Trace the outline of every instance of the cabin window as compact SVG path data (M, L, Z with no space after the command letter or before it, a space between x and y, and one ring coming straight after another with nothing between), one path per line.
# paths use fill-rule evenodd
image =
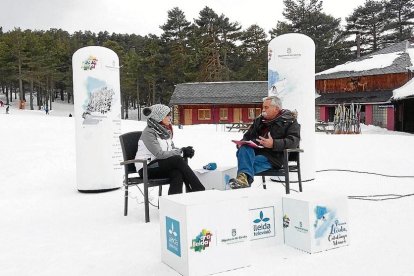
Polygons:
M373 125L381 127L386 128L387 124L387 108L390 106L384 105L373 105L373 114L372 112L373 118Z
M211 110L209 109L198 109L198 120L211 120Z
M316 121L322 121L322 118L320 116L320 111L321 107L320 106L316 106L315 111L315 117Z
M228 108L220 108L220 119L221 121L226 120L228 120Z
M261 109L259 108L249 108L248 111L248 118L250 119L254 119L260 115L261 113Z

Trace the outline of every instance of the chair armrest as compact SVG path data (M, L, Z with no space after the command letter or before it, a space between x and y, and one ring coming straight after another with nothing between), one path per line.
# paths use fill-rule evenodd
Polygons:
M148 161L144 159L136 159L132 160L127 160L120 163L120 165L124 165L136 163L140 163L147 164Z
M283 156L284 162L283 166L286 167L288 167L289 163L289 161L295 161L293 160L289 160L289 157L290 153L297 153L297 158L296 162L298 163L299 162L300 154L304 152L304 150L299 148L294 148L296 149L285 149L283 152Z
M120 165L125 165L135 163L140 163L147 164L148 160L142 159L136 159L132 160L127 160L120 163ZM185 156L184 160L187 164L188 162L188 158L186 157Z
M297 148L295 149L286 149L284 150L288 153L293 152L303 153L305 151L303 149Z
M147 168L148 160L142 159L136 159L132 160L127 160L120 163L120 165L123 165L125 169L125 175L128 175L128 164L138 163L142 163L143 165L143 174L142 176L144 183L148 183L148 175Z

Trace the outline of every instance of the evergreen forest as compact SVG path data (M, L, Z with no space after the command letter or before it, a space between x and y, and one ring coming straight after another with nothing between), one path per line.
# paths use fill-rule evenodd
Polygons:
M267 33L259 25L242 26L238 23L206 6L199 12L198 17L191 21L187 19L185 13L178 7L169 10L160 36L152 34L144 35L110 33L103 31L96 33L89 31L78 31L71 34L61 29L37 30L23 30L17 27L5 32L0 25L0 93L5 94L6 104L15 101L25 102L27 109L40 109L42 105L52 109L54 100L73 102L72 75L72 56L75 51L86 46L101 46L109 48L116 52L120 60L121 95L123 107L133 107L158 103L168 103L176 84L188 82L239 81L267 81L267 45L272 38L287 33L302 33L312 38L316 46L316 72L322 71L381 49L391 44L413 37L414 15L414 0L386 0L380 1L366 0L364 5L356 7L350 15L343 21L324 12L322 0L283 0L284 6L283 14L284 20L275 22L275 26ZM123 118L128 118L127 108L122 113Z

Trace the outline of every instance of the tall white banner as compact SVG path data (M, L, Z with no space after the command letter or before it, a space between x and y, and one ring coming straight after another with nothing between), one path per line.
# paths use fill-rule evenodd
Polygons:
M115 52L103 47L92 46L83 48L75 52L72 58L73 75L74 104L76 139L76 151L77 189L82 192L93 192L109 190L121 187L123 179L123 170L119 164L122 160L122 153L119 140L121 132L120 74L119 69L119 59Z
M277 96L281 99L284 109L295 110L298 112L298 121L301 126L301 136L300 147L305 150L301 157L301 164L302 180L311 180L315 178L314 157L314 146L315 102L315 45L312 39L305 35L292 33L279 36L270 41L268 48L268 91L269 96Z

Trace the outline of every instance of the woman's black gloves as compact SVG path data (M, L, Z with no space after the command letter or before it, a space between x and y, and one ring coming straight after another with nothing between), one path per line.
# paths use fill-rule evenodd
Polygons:
M188 147L184 147L181 149L183 153L183 157L185 158L188 157L186 158L191 158L193 157L195 152L192 146L186 146Z

